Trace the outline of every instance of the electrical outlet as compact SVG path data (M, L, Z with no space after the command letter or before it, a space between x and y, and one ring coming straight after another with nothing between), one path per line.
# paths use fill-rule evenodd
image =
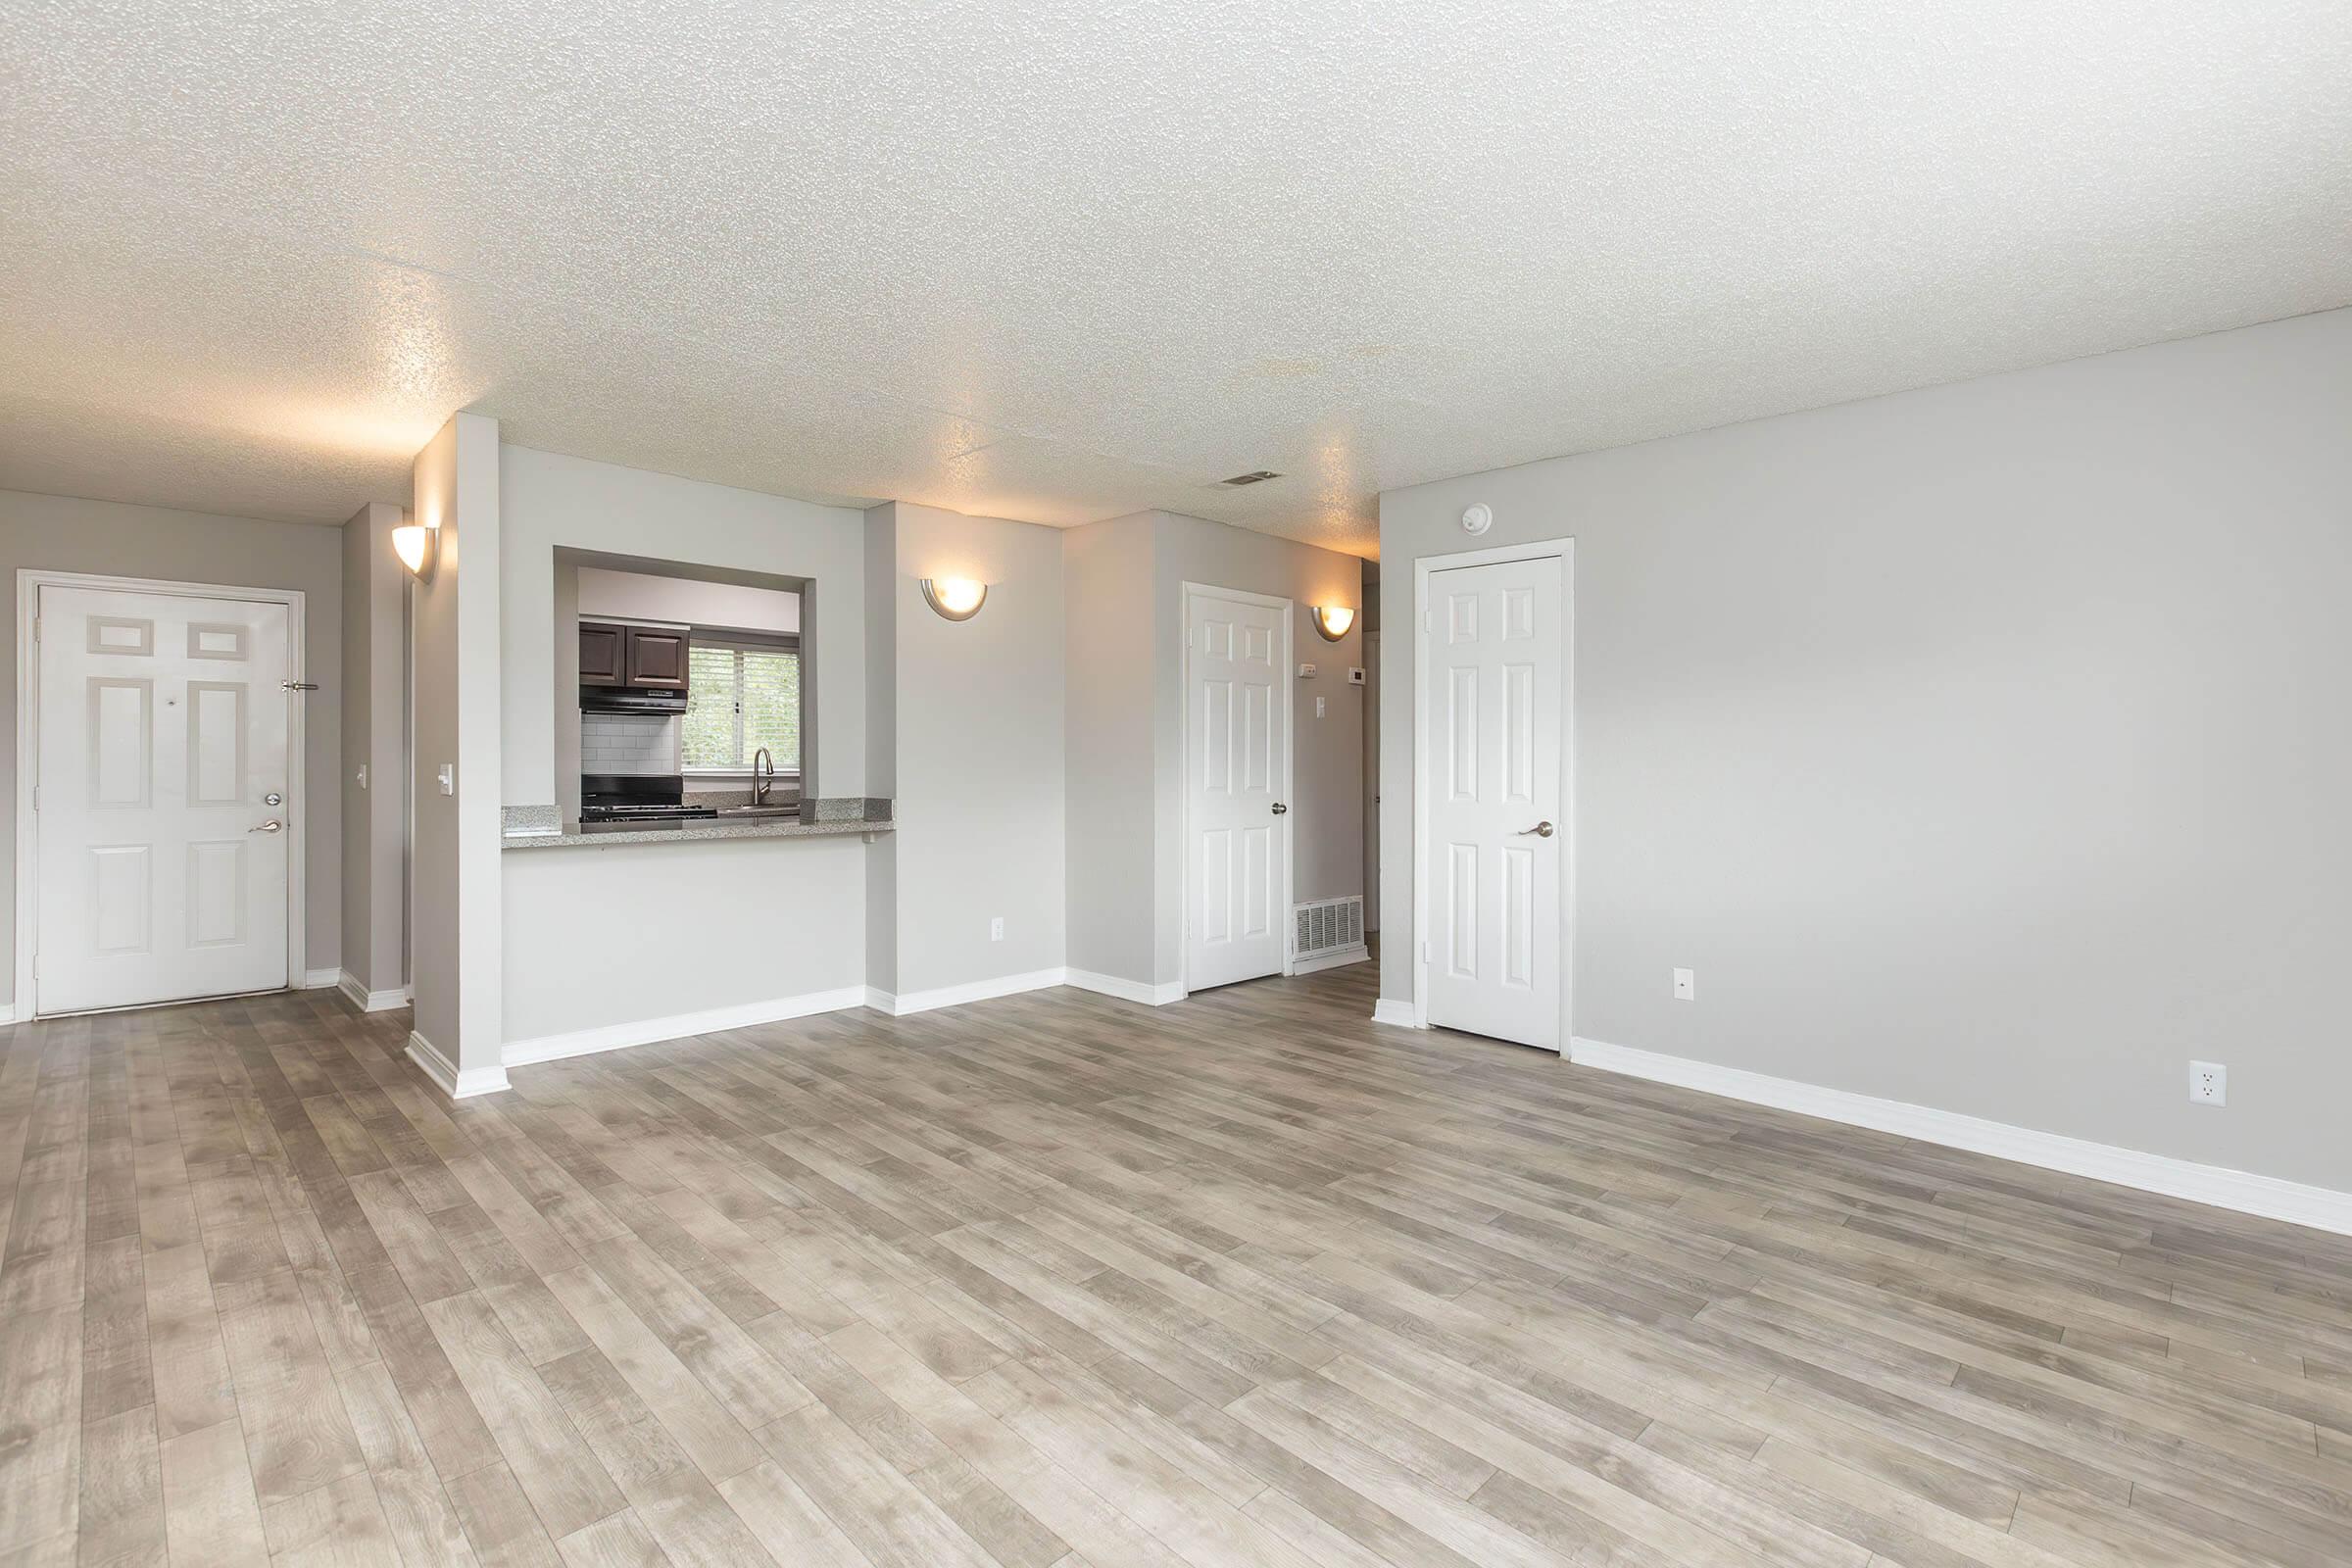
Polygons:
M1000 916L992 918L990 925L990 940L995 943L1004 940L1005 933L1005 922L1004 917Z
M2193 1103L2226 1106L2227 1087L2227 1068L2225 1064L2191 1060L2189 1067L2189 1099Z
M1672 995L1678 1000L1694 1000L1695 994L1694 970L1688 968L1674 968L1673 973Z

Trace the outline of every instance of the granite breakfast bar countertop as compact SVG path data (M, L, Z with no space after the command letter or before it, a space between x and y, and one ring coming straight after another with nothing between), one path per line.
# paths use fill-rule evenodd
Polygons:
M878 835L895 831L891 801L852 799L814 801L814 809L802 815L686 818L663 823L582 824L576 820L560 820L554 808L506 808L503 849L509 851L576 846L621 846L645 843L667 843Z

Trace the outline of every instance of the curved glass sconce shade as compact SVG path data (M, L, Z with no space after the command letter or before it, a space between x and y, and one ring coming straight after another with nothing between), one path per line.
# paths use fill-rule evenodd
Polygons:
M944 618L954 621L968 620L979 612L986 598L987 584L966 578L919 579L923 595L930 608Z
M399 525L392 530L391 539L395 553L407 570L419 581L430 581L437 553L437 530L416 523Z

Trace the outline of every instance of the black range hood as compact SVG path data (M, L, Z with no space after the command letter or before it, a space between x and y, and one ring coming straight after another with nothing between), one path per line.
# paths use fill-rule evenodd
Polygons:
M689 695L686 690L673 690L585 686L579 687L580 710L584 713L667 715L685 713Z

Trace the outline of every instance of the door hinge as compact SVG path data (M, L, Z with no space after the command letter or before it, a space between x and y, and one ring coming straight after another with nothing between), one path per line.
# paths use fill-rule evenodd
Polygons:
M289 680L285 680L280 683L282 690L293 692L302 692L315 691L320 689L317 683Z
M1432 959L1432 944L1426 940L1421 943L1421 960L1426 963Z
M42 621L37 615L32 622L32 638L37 644L41 639Z
M1423 631L1434 631L1434 611L1426 610L1423 612Z

